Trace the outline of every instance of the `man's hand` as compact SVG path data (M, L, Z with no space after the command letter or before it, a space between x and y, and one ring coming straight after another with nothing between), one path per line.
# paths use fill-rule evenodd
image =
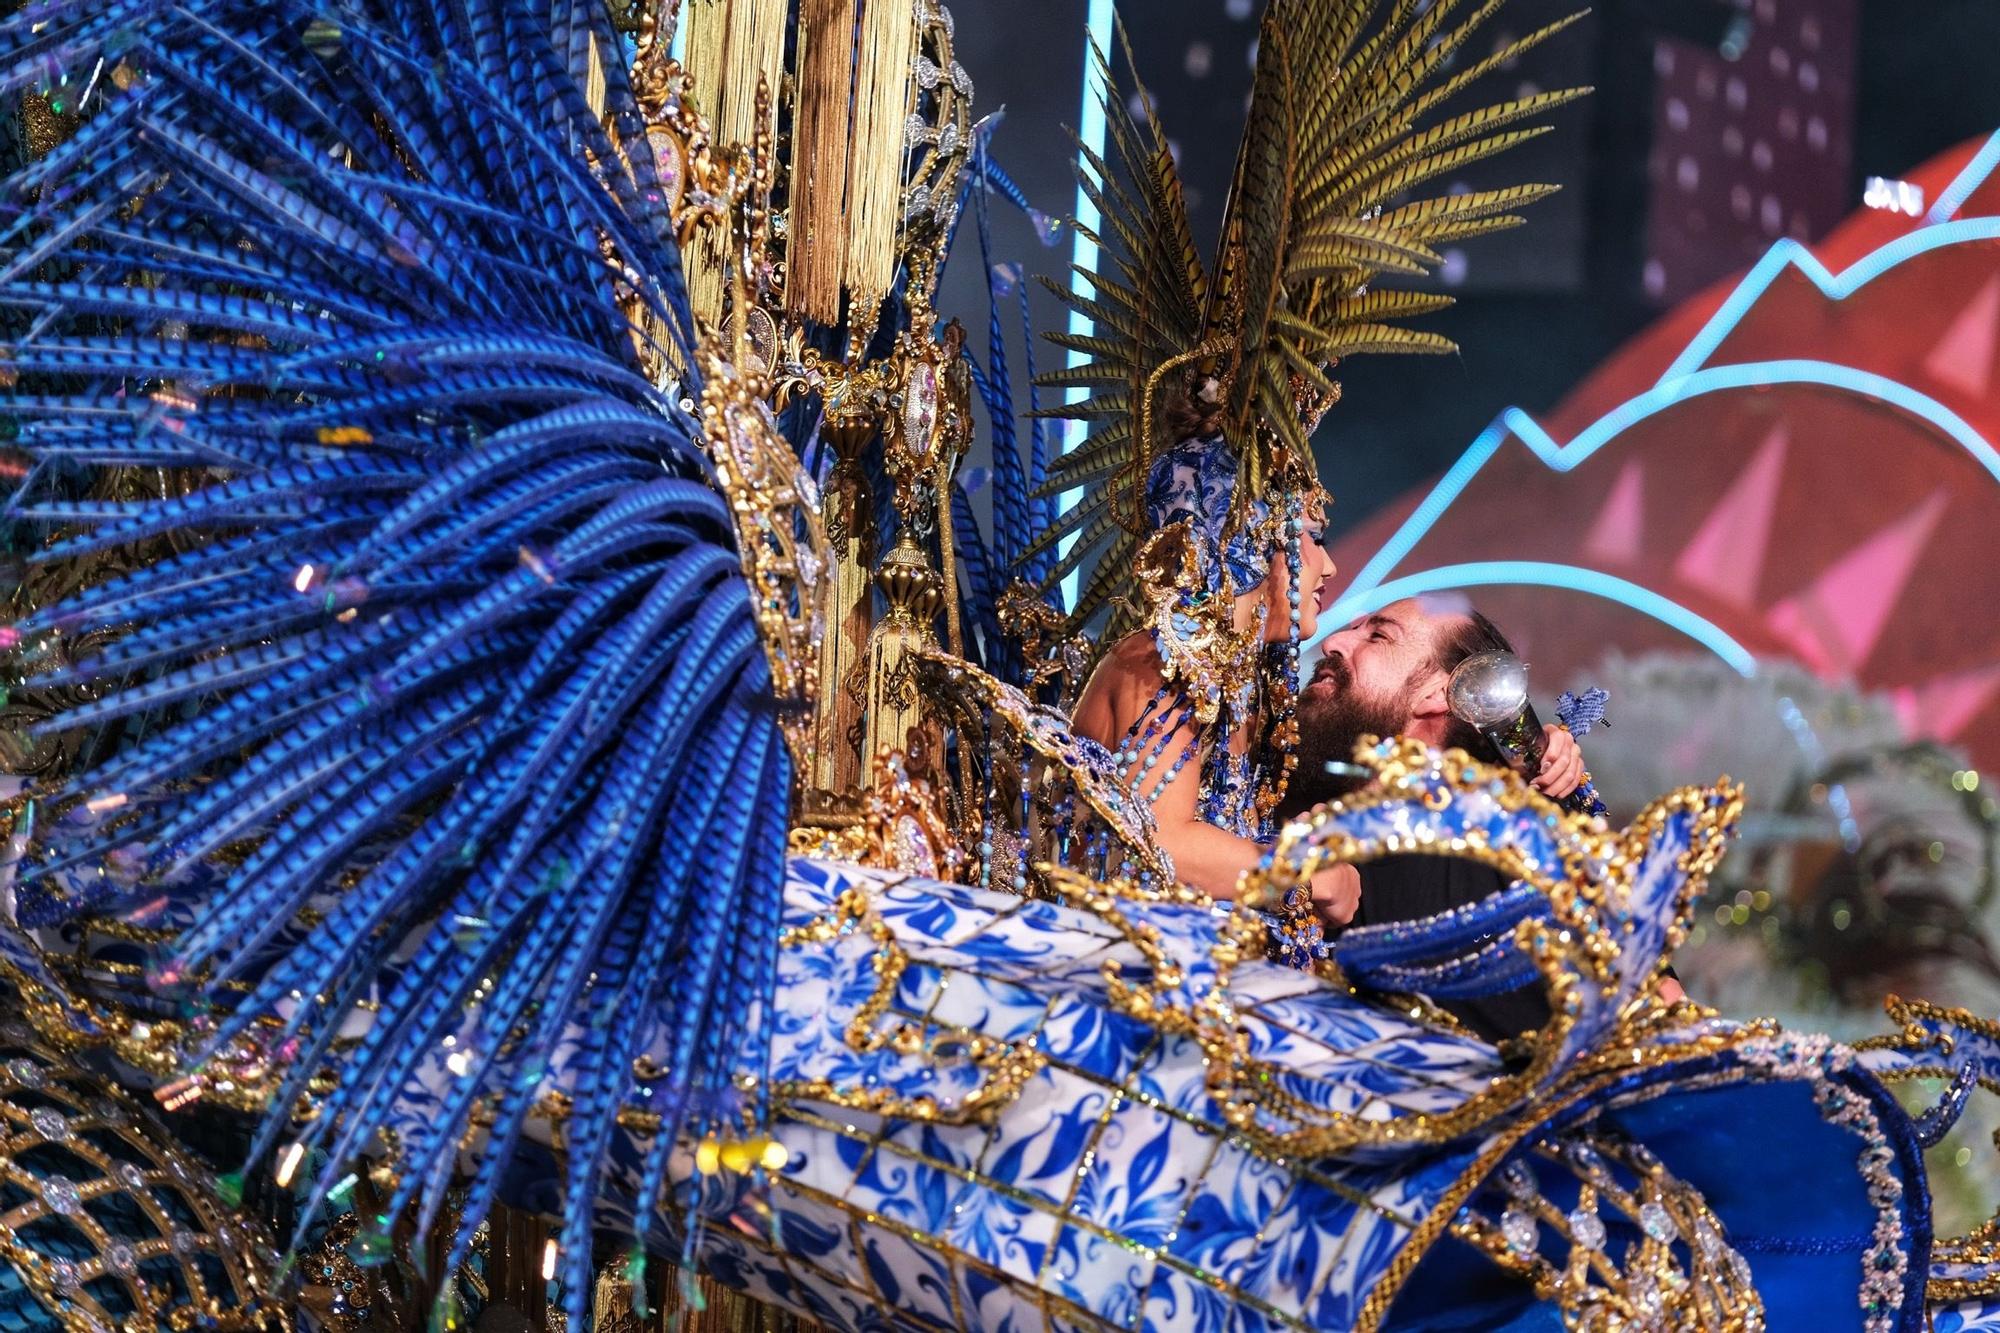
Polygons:
M1309 881L1313 907L1325 929L1334 931L1346 926L1352 919L1359 905L1360 879L1355 866L1342 864L1319 872Z
M1586 772L1580 748L1571 733L1559 724L1546 727L1546 751L1542 764L1531 782L1534 788L1555 800L1561 800L1576 790L1584 780Z

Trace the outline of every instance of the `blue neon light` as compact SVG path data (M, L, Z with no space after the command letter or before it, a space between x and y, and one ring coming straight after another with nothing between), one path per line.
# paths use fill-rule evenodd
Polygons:
M1095 65L1091 47L1113 56L1114 0L1089 0L1086 19L1087 35L1083 53L1082 103L1079 118L1078 139L1102 162L1108 133L1103 99L1107 91ZM1094 238L1102 223L1100 212L1083 187L1080 179L1075 198L1071 290L1087 296L1081 273L1096 271L1100 249ZM1063 421L1060 439L1064 453L1080 444L1084 431L1082 422ZM1068 313L1067 332L1088 337L1094 332L1094 322L1073 307ZM1062 594L1066 606L1075 607L1079 595L1081 571L1074 571L1063 579ZM1067 514L1081 493L1080 487L1058 495L1059 510ZM1070 388L1066 394L1067 401L1076 403L1088 395L1087 388ZM1072 349L1067 353L1067 364L1073 367L1086 359L1085 354ZM1074 533L1059 545L1059 556L1068 556L1076 538ZM1087 161L1080 150L1077 161L1078 173L1087 172Z
M1872 397L1928 422L1960 444L1999 482L2000 452L1947 407L1900 382L1834 363L1789 360L1718 366L1660 384L1615 408L1565 446L1557 443L1530 415L1517 408L1508 408L1473 443L1399 529L1355 576L1344 596L1368 592L1404 559L1512 434L1552 470L1563 473L1575 468L1626 428L1677 403L1712 392L1774 384L1816 384Z
M1951 245L2000 238L2000 218L1982 217L1920 227L1882 245L1836 276L1808 248L1788 238L1777 242L1755 265L1661 377L1662 383L1693 372L1703 365L1783 271L1796 268L1830 300L1841 301L1887 271L1922 254ZM1994 160L2000 163L2000 149L1995 149Z
M1996 131L1939 196L1926 216L1926 221L1934 224L1948 221L1971 194L2000 164L2000 131Z
M1554 563L1522 561L1493 561L1453 565L1415 573L1366 590L1348 592L1321 616L1321 631L1314 641L1340 626L1398 600L1427 593L1481 586L1539 586L1575 591L1621 603L1664 624L1702 645L1743 676L1755 675L1756 661L1753 655L1718 626L1668 598L1632 582L1593 569Z
M1889 270L1917 256L1950 245L2000 238L2000 217L1951 220L1960 206L2000 165L2000 132L1994 133L1939 196L1922 226L1880 247L1836 275L1805 247L1787 238L1766 252L1653 387L1606 414L1566 445L1559 445L1529 414L1514 406L1503 411L1471 444L1391 538L1363 566L1324 621L1329 629L1387 601L1422 589L1416 585L1452 571L1437 571L1382 583L1464 491L1510 435L1521 440L1543 463L1559 473L1573 469L1623 430L1671 405L1708 392L1778 383L1818 384L1875 398L1928 422L1963 446L1996 480L2000 480L2000 453L1961 418L1940 403L1898 381L1839 364L1809 360L1786 360L1703 368L1728 335L1786 268L1796 268L1830 300L1843 300ZM1491 580L1569 587L1620 600L1689 633L1742 671L1750 657L1712 625L1658 594L1596 571L1526 562L1493 562L1451 568L1509 575ZM1553 570L1565 571L1562 584L1546 582Z

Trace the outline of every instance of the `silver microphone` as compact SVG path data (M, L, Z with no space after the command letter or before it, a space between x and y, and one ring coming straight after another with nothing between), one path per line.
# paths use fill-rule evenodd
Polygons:
M1510 766L1525 777L1532 777L1539 769L1546 752L1545 734L1529 696L1527 667L1516 654L1498 649L1468 656L1453 671L1447 687L1447 705L1456 717L1476 728L1493 743Z
M1471 655L1454 668L1447 687L1447 704L1454 715L1477 729L1495 746L1507 763L1525 778L1531 780L1539 771L1546 754L1546 734L1529 697L1527 666L1514 654L1500 649ZM1582 783L1560 802L1563 807L1589 815L1607 815L1608 811L1587 773Z

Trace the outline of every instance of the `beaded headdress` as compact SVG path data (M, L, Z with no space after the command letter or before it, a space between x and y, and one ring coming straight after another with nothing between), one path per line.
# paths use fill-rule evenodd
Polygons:
M1175 523L1187 523L1203 568L1206 590L1244 592L1264 581L1270 553L1268 542L1259 540L1270 509L1263 501L1251 501L1253 522L1232 526L1229 522L1238 467L1237 456L1224 437L1213 435L1186 440L1157 455L1149 469L1145 493L1145 511L1150 531L1158 532Z

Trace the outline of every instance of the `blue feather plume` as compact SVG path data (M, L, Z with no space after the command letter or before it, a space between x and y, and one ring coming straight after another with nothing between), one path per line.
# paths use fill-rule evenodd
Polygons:
M1018 685L1026 681L1016 645L1001 631L996 609L1001 596L1017 579L1038 582L1051 554L1024 559L1035 535L1055 520L1054 499L1039 495L1047 476L1047 446L1033 381L1033 333L1029 323L1026 285L1016 276L1010 281L994 260L990 211L991 196L996 195L1036 218L1023 193L989 153L988 142L993 125L991 117L977 129L967 187L990 297L985 368L967 354L989 426L991 519L991 541L983 540L967 495L957 489L951 499L960 563L965 572L964 619L979 630L980 664L999 679ZM1029 448L1023 457L1003 317L1010 286L1017 295L1029 380Z
M668 360L690 366L691 317L654 168L602 6L535 0L52 0L0 21L0 89L16 94L56 70L116 69L80 132L0 188L0 306L14 382L4 395L32 464L8 513L56 538L37 558L70 562L172 538L178 551L100 581L21 622L23 636L111 634L60 677L93 689L52 725L123 737L93 767L38 795L52 811L108 797L126 808L115 821L44 821L20 888L22 914L45 921L135 904L229 843L254 849L201 900L162 972L198 980L222 1013L214 1044L259 1031L291 1059L258 1146L297 1137L345 1172L452 1044L455 1083L400 1144L398 1207L436 1218L468 1125L483 1117L453 1261L492 1206L557 1043L586 1034L569 1061L563 1291L575 1327L590 1289L592 1195L622 1106L642 1103L662 1119L637 1215L662 1203L672 1142L742 1121L725 1073L760 1043L770 1009L790 774L730 521L680 397L699 385L656 386L633 343L633 299L669 334ZM80 498L103 468L173 468L186 492L133 502ZM601 118L584 99L592 42L602 51L610 104ZM363 998L377 1006L365 1035L336 1057L334 1039ZM318 1071L334 1076L310 1124L287 1117ZM115 857L145 870L138 884L72 873ZM639 1087L633 1061L665 1049L664 1076Z

